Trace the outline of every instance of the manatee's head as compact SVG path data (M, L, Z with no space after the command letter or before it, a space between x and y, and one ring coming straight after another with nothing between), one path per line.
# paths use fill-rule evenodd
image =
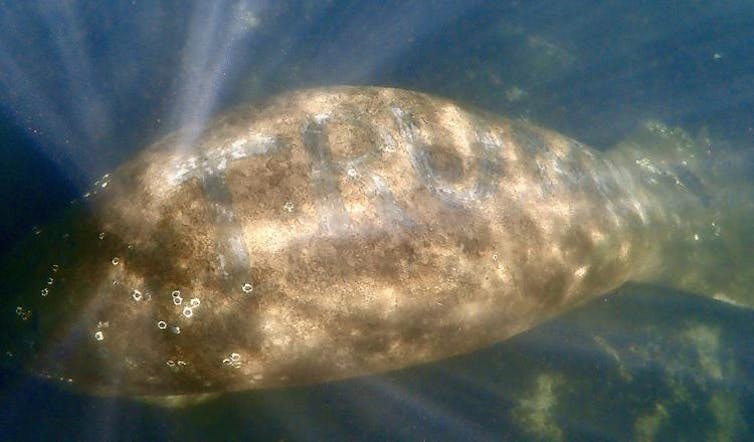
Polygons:
M190 156L176 148L176 137L168 137L166 144L155 146L96 182L92 188L63 212L53 224L34 229L0 265L0 291L3 295L2 331L0 345L8 364L84 392L109 395L149 396L190 395L254 387L249 382L263 383L261 345L256 331L261 326L259 298L272 289L260 280L261 267L250 268L241 226L232 217L233 203L215 194L223 188L211 176L174 182L164 175L177 172L162 165L175 166L176 159ZM165 193L154 188L165 184ZM274 382L286 383L279 375Z
M171 365L170 338L180 332L181 324L176 315L155 307L158 293L169 298L173 259L169 258L170 248L166 247L164 253L156 253L155 248L164 247L159 238L139 249L116 232L107 229L98 210L106 196L92 195L81 201L74 202L53 224L35 229L0 264L0 290L3 294L2 335L0 343L5 363L80 390L99 394L160 395L181 390L192 392L192 387L175 385L159 371L178 363L177 358ZM191 306L191 298L186 296L177 308Z
M245 252L239 218L233 219L233 207L223 183L210 174L180 178L181 162L199 155L178 145L182 135L174 134L158 142L118 168L95 181L92 187L60 213L52 224L33 229L0 263L0 292L2 299L0 346L4 363L88 393L151 396L203 393L248 388L236 379L243 372L244 381L261 381L258 373L248 373L250 359L261 349L254 330L262 323L256 317L259 295L265 293L265 285L258 282L259 268L250 268ZM223 120L205 131L204 140L226 143Z
M91 321L107 302L99 296L117 288L117 281L111 280L109 288L104 285L110 270L103 264L107 256L111 267L120 260L113 251L120 249L119 239L102 231L89 203L75 201L61 213L53 224L34 228L0 263L0 289L3 295L1 322L2 326L2 346L4 363L27 369L38 375L72 384L74 375L87 385L100 384L105 373L98 368L104 355L96 346L88 345L108 331L106 322L92 329Z

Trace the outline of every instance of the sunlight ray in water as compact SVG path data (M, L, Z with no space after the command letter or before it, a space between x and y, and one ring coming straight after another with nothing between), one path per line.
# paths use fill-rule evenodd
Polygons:
M399 383L380 377L370 377L363 378L364 383L368 389L373 391L366 396L380 399L376 402L383 403L388 399L392 404L399 404L407 410L407 414L418 416L422 416L434 426L442 427L449 440L494 440L493 435L483 428L462 416L457 415L434 400L428 400L418 391L412 391L402 388ZM357 406L367 415L370 411L369 404ZM365 416L365 420L369 421L374 420L376 416ZM354 402L361 401L363 398L354 398Z
M13 60L12 55L11 57L0 44L0 69L2 73L0 77L0 88L11 91L10 95L11 99L15 98L18 100L7 104L12 116L18 125L23 128L29 137L52 147L46 150L47 157L63 169L70 170L72 174L81 176L86 168L81 159L76 155L73 147L82 144L79 136L71 130L70 126L62 115L55 111L55 107L50 100L35 83L33 77L24 72Z
M60 60L64 68L63 77L70 91L69 102L69 108L75 121L75 127L82 132L84 138L88 145L92 146L99 142L101 138L110 132L113 113L111 107L103 98L94 79L100 77L93 67L85 42L84 31L86 30L77 13L76 7L67 2L41 2L36 4L37 11L50 33L50 38L55 47Z
M262 8L259 2L242 1L231 2L225 1L200 3L195 6L189 26L187 41L183 49L182 63L177 78L177 98L171 116L174 126L183 128L181 146L190 147L204 127L210 116L216 109L217 101L227 82L231 70L237 68L233 64L238 55L238 49L258 25L258 9Z
M435 7L430 11L420 3L406 2L395 8L386 9L377 3L358 9L356 14L340 27L333 29L334 35L324 42L311 58L312 62L308 70L318 72L326 78L336 78L345 83L360 83L374 75L391 62L405 55L406 51L423 38L474 7L479 0L464 2L440 2L442 6Z
M87 151L104 135L110 130L111 111L96 89L94 79L97 75L92 69L89 56L83 43L82 26L73 7L69 3L35 2L5 6L0 21L2 40L0 44L0 91L5 100L4 107L31 139L37 140L45 149L44 153L62 169L70 171L71 176L84 177L94 168L93 160ZM35 18L41 19L45 33L49 33L49 47L32 47L33 39L20 39L25 35L33 35L41 30L29 23ZM43 61L51 57L61 62L63 68L61 73L42 69Z

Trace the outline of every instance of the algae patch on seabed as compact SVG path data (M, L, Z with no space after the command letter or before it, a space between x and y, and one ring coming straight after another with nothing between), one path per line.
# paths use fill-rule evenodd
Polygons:
M713 441L730 441L735 440L738 434L747 434L748 430L737 399L729 393L725 392L716 392L712 397L707 405L709 412L714 416L715 426L707 435L706 440Z
M678 351L662 362L665 379L670 394L666 397L658 397L652 408L639 415L634 424L634 438L638 441L660 440L664 427L678 425L670 415L683 415L685 410L691 411L692 416L702 412L709 420L709 424L705 426L705 440L733 440L745 427L737 397L724 386L719 384L725 380L736 377L736 368L732 357L728 357L721 345L721 331L720 327L697 323L690 323L678 335L676 342ZM700 408L692 403L701 394L706 401L706 407Z
M506 383L504 397L513 404L508 412L515 440L625 440L648 441L677 440L748 440L751 430L746 419L751 408L751 358L747 346L753 330L752 312L687 293L649 285L631 285L614 294L522 336L507 356L515 360L507 379L515 379L514 384ZM528 346L536 349L536 357L516 358Z
M511 413L513 419L528 436L541 440L559 441L564 439L563 433L556 420L556 409L558 405L557 389L563 384L562 378L556 374L545 373L538 376L532 389L525 397L521 399Z
M723 377L723 367L721 366L720 349L720 336L721 330L717 327L712 327L700 324L693 324L686 329L682 334L683 338L691 347L695 349L698 357L698 364L707 378L720 381Z
M644 442L645 441L654 441L660 428L669 417L667 409L660 403L656 403L653 409L642 415L635 421L634 428L634 436L636 441Z

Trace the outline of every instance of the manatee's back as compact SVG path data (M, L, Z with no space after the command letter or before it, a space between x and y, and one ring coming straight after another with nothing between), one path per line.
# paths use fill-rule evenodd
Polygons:
M179 133L167 137L98 182L60 227L40 233L38 261L15 280L33 288L12 288L22 309L6 325L20 337L12 344L21 352L33 342L34 370L96 392L148 395L179 394L299 384L389 370L467 352L513 335L639 274L653 256L654 237L645 217L655 213L633 194L632 180L591 149L552 132L464 110L453 103L414 92L379 88L335 88L304 91L273 99L265 106L239 108L219 118L195 141Z

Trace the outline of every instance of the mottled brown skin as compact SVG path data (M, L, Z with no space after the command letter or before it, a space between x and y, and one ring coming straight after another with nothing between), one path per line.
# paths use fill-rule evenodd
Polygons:
M277 97L262 106L238 108L216 119L196 141L174 134L153 145L96 184L65 242L68 258L60 263L48 296L34 294L33 313L40 323L43 354L33 362L36 371L94 393L161 396L298 385L387 371L473 351L516 334L630 280L651 277L664 216L631 170L564 136L527 124L466 110L450 101L396 88L340 87L300 91ZM200 301L188 317L183 313L194 297ZM181 305L175 305L171 292L180 290Z

